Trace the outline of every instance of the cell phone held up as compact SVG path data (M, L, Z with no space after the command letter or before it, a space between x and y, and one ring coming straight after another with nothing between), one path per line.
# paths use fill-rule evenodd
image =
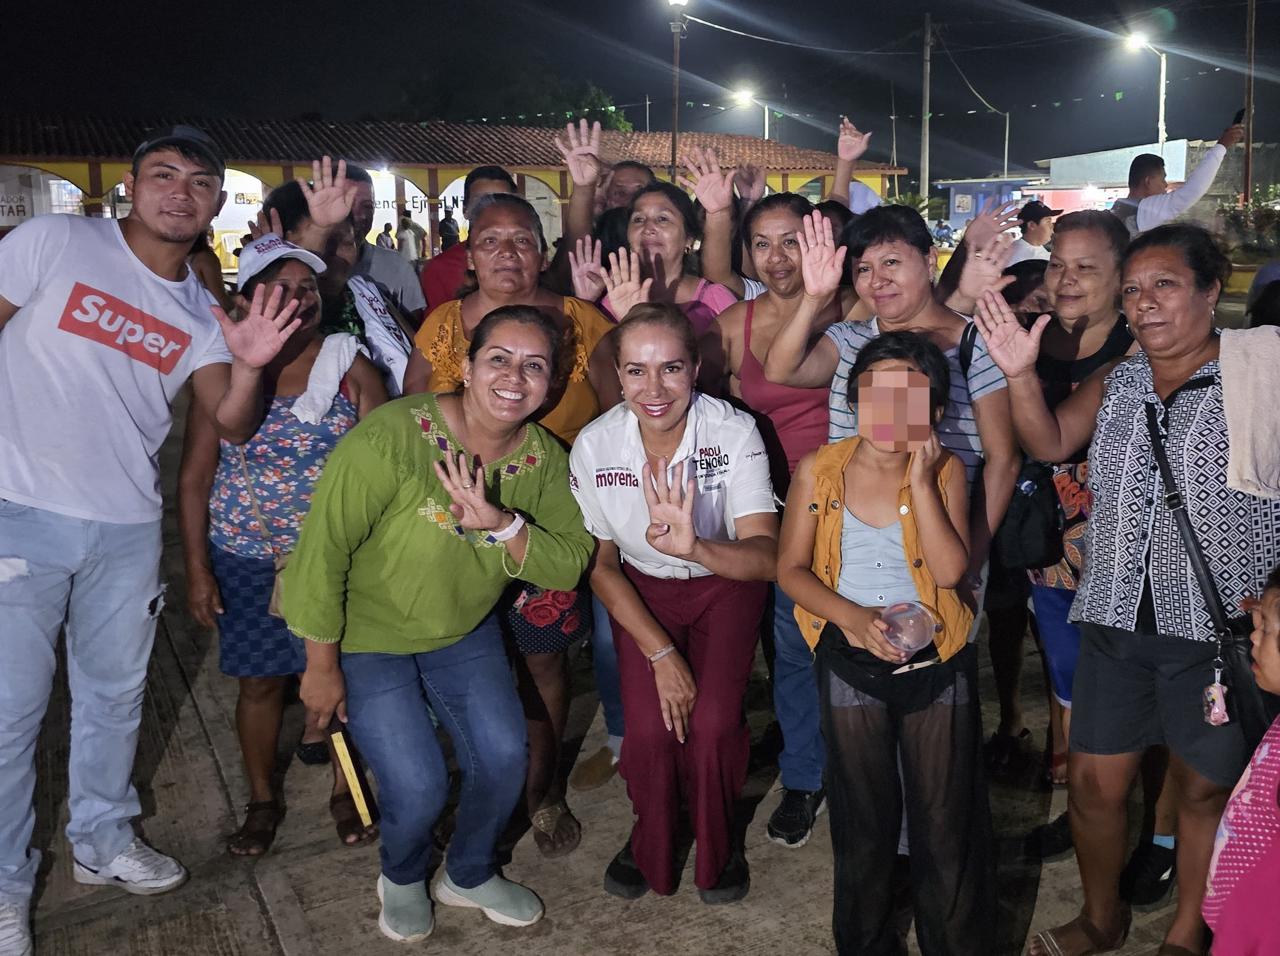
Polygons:
M1237 112L1231 122L1231 126L1240 125L1244 121L1246 113L1246 109L1241 107Z

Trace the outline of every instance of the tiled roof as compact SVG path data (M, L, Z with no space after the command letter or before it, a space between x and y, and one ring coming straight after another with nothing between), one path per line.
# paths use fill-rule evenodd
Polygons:
M556 130L546 128L430 122L289 120L260 121L172 116L143 119L50 115L0 115L0 157L34 160L129 160L137 143L144 141L150 130L183 122L203 128L221 145L230 163L303 163L327 153L369 165L464 166L488 163L514 167L561 167L563 161L552 143ZM836 155L747 136L690 132L680 134L680 146L713 147L727 166L750 162L772 171L810 171L834 169ZM629 158L660 168L670 160L670 133L604 132L601 152L612 161ZM861 162L859 168L892 172L891 166Z

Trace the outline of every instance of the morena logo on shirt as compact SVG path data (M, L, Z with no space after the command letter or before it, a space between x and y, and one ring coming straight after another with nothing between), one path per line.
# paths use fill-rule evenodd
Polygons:
M114 349L165 374L171 373L192 341L189 334L105 292L77 282L73 287L57 327Z
M640 488L639 478L631 470L620 468L602 468L596 470L595 481L597 488L622 487Z

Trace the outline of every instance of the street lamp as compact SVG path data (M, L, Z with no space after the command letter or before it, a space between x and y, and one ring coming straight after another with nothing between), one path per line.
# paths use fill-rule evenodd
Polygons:
M767 104L756 101L753 90L744 88L734 92L734 97L739 105L745 107L753 105L760 105L763 110L764 118L763 135L764 139L769 139L769 109Z
M680 42L685 33L687 22L683 9L688 4L688 0L668 0L668 4L671 9L672 18L670 24L673 37L673 59L672 82L673 95L672 106L673 107L670 174L672 181L675 179L678 162L679 102L680 50Z
M1126 49L1135 52L1145 49L1157 55L1160 66L1158 119L1158 142L1161 148L1161 154L1166 140L1166 121L1167 55L1153 46L1146 35L1141 33L1133 33L1125 38Z

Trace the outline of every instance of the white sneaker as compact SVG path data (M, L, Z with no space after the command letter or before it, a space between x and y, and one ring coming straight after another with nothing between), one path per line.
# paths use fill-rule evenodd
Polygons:
M30 926L29 909L27 904L8 903L0 902L0 956L32 956L34 951Z
M186 881L189 875L185 867L175 859L158 852L136 837L129 846L108 864L95 870L76 860L73 871L74 880L82 884L115 886L135 895L156 895L175 889Z

